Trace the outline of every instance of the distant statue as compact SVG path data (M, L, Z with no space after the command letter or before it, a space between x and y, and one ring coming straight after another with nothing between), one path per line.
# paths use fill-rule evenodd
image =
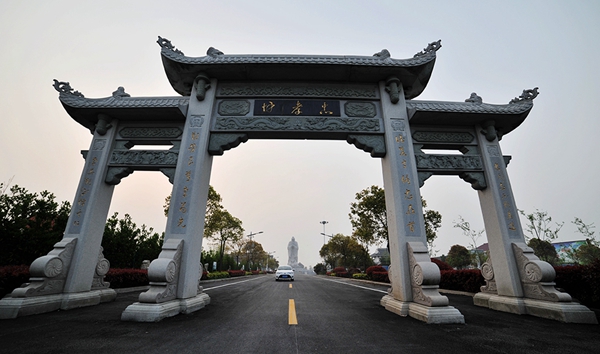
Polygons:
M298 263L298 243L296 242L294 237L293 236L290 242L289 242L287 247L288 251L288 265L292 266L296 266Z

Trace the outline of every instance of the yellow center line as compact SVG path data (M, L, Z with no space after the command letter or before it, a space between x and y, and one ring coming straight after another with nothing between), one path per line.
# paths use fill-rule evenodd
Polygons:
M291 325L296 325L298 324L297 319L295 307L295 303L293 299L289 299L289 305L288 320L288 324Z
M292 284L289 284L289 288L291 289L292 288Z

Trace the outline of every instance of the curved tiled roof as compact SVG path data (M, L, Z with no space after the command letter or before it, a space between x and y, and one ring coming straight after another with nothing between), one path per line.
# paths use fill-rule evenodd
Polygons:
M407 100L406 104L411 125L439 125L443 126L454 125L472 126L488 121L493 120L497 131L504 135L510 132L520 125L525 119L533 107L533 99L525 99L520 101L503 105L498 105L482 103L466 102L420 101Z
M98 115L103 114L107 115L114 119L131 120L162 121L184 120L189 102L189 97L183 97L179 96L171 97L130 97L121 86L110 97L94 99L86 98L79 92L72 89L68 82L60 82L56 79L54 86L59 93L59 99L65 109L72 118L85 127L92 130L98 121Z
M183 95L190 95L194 79L201 73L218 80L241 81L336 82L376 83L392 77L398 78L403 86L406 99L414 98L422 92L427 84L434 66L437 51L441 46L440 41L431 43L425 50L408 59L392 59L386 49L372 56L297 55L227 55L211 47L205 57L188 57L178 50L166 39L159 37L158 43L162 47L161 52L164 67L168 78L175 91Z

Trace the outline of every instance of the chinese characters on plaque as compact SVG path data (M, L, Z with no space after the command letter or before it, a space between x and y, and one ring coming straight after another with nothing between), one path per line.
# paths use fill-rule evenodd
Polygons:
M254 111L254 115L259 116L263 115L272 116L325 116L340 117L340 102L335 100L255 100Z

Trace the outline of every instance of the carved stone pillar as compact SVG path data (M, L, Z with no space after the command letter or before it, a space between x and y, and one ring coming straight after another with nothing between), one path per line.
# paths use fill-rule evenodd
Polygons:
M210 134L210 126L216 89L206 91L202 101L198 100L194 91L191 95L184 131L181 140L171 199L162 253L150 264L149 273L154 275L151 289L147 292L140 294L139 301L129 306L122 314L122 321L154 322L181 313L189 313L200 309L210 302L209 296L199 291L198 281L199 277L199 267L209 186L212 158L208 151ZM215 81L208 87L217 87Z
M104 288L91 290L98 266L102 237L114 187L104 182L118 121L114 120L110 121L106 115L100 115L89 150L86 155L84 167L63 238L47 256L40 257L32 263L30 284L25 288L16 288L11 297L0 300L0 318L13 318L19 316L53 311L57 309L70 309L114 300L116 293L113 289Z
M566 322L585 323L597 323L594 313L582 305L571 302L571 298L568 294L557 291L554 287L555 272L552 266L535 256L532 249L526 246L505 164L497 138L493 133L493 122L489 122L487 127L477 127L479 144L488 187L478 191L493 267L491 261L485 263L483 269L487 284L483 292L476 294L474 298L474 304L496 310L521 314L527 314Z
M381 303L386 309L403 316L409 315L422 321L430 323L464 323L464 318L456 308L448 306L448 299L437 292L439 281L439 268L431 262L428 253L417 171L402 85L398 86L400 100L395 105L385 93L386 88L383 82L380 84L385 132L386 155L382 160L382 166L388 216L388 224L390 255L390 280L392 287L390 294L383 297ZM420 295L418 301L415 300L414 294Z

